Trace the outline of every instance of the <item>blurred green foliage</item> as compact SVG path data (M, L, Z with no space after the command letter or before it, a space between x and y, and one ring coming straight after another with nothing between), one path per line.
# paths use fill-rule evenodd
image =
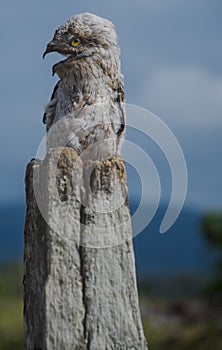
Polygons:
M154 326L152 322L148 322L144 321L144 326L145 334L149 342L149 350L213 350L222 350L222 342L221 329L214 324L206 323L200 323L192 322L189 324L185 324L174 327L170 327L166 325L162 326Z
M203 229L205 233L207 240L211 243L213 247L217 248L222 249L222 213L218 212L212 212L205 215L203 221Z
M0 350L23 350L23 323L22 308L23 310L22 301L22 271L21 264L16 263L14 264L4 265L0 266Z
M155 294L157 283L153 291L152 280L147 283L139 284L140 304L144 329L149 345L149 350L218 350L222 349L222 326L221 322L222 308L211 299L205 297L202 291L208 284L210 280L203 278L201 282L201 277L195 281L195 275L191 275L189 280L188 276L184 276L184 280L181 284L182 274L179 278L170 278L168 275L168 283L172 288L170 293L165 294L165 286L161 287L161 283L166 284L166 279L159 280L159 293ZM185 282L193 284L193 292L191 287L183 292L181 292ZM200 283L200 289L197 288ZM161 289L164 293L161 295Z
M206 238L213 248L217 249L218 253L218 260L216 264L216 273L214 278L209 284L206 289L207 296L211 298L214 302L221 306L222 302L222 212L210 212L204 216L203 221L203 228Z

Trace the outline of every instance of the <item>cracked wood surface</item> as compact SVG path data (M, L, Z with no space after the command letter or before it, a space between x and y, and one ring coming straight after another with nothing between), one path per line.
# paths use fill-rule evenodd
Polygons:
M126 175L123 162L119 157L99 162L89 162L83 163L74 150L60 147L51 150L43 161L34 160L28 164L26 174L26 195L27 209L25 231L24 273L24 308L25 330L25 350L73 349L80 350L88 349L92 350L115 349L119 350L136 349L140 350L148 349L142 327L136 282L134 255L132 241L131 223L127 199Z

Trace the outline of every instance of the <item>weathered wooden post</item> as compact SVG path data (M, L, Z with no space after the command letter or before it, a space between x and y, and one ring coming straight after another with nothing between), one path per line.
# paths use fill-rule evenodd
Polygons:
M50 150L44 161L32 161L28 164L26 174L26 190L27 210L25 230L24 273L24 308L25 330L25 349L29 350L62 349L66 350L81 349L99 350L108 349L148 349L142 327L136 282L130 215L127 200L126 174L123 161L118 157L107 160L82 162L75 151L67 147L59 147Z

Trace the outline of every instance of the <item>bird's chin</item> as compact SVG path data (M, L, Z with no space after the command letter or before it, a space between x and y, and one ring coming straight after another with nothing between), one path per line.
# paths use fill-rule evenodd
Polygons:
M63 68L66 68L71 67L80 60L84 59L88 57L90 57L90 55L85 54L81 53L83 54L73 54L67 55L61 54L66 58L56 63L52 68L52 74L53 76L56 72L58 75L59 71L63 70Z
M61 60L55 64L52 68L52 75L53 75L59 71L65 66L70 65L70 63L74 61L75 59L76 61L76 56L74 55L68 55L60 54L64 57L66 57L62 60Z

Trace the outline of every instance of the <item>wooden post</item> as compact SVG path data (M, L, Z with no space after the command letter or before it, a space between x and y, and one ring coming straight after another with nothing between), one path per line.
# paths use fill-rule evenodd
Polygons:
M51 150L43 161L33 161L28 164L26 174L26 192L27 210L25 232L24 275L25 350L49 350L53 349L70 350L96 350L111 349L124 350L131 349L146 350L147 346L142 327L137 291L130 216L127 200L127 190L125 168L122 160L118 158L97 162L82 162L75 151L70 148L59 147Z

